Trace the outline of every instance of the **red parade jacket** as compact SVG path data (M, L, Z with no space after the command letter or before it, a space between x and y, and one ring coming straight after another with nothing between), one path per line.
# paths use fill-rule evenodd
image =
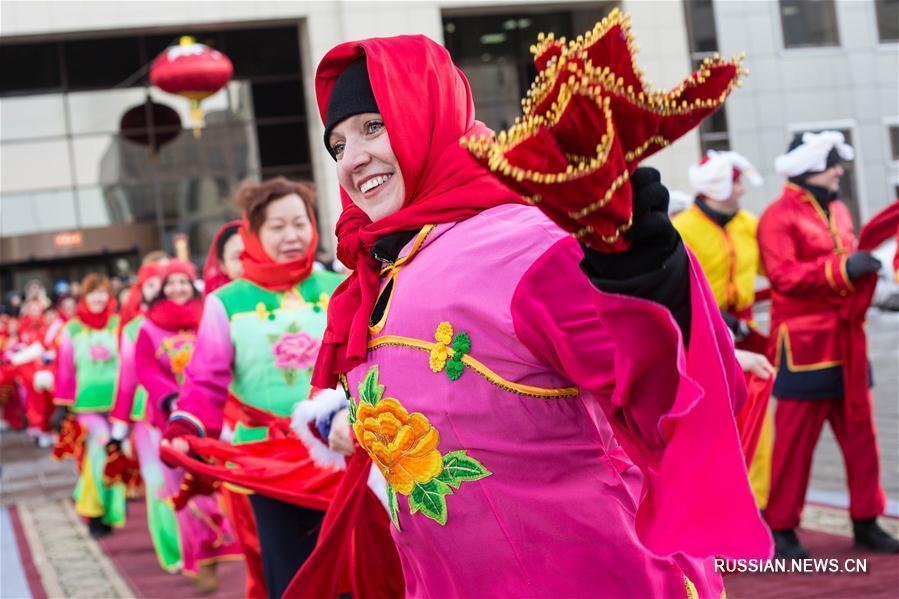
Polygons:
M761 217L758 229L760 255L771 285L771 347L778 369L782 363L792 372L805 372L835 368L843 363L838 335L840 306L847 301L855 289L846 272L846 261L856 247L851 216L846 205L839 201L830 202L828 217L808 191L788 183L779 199L770 205Z

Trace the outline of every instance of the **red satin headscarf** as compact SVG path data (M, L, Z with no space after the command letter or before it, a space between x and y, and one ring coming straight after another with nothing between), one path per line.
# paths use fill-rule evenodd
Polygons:
M417 229L425 225L463 220L487 209L506 203L523 202L516 194L497 181L458 144L461 137L489 133L489 129L475 118L471 92L465 76L455 67L447 50L424 35L370 39L338 45L324 57L317 70L315 85L321 117L325 121L328 101L336 80L349 64L365 55L372 90L403 176L406 195L403 207L397 212L374 223L353 203L345 191L341 189L343 211L336 228L339 259L355 272L335 290L330 300L327 327L313 376L313 384L321 388L334 388L339 373L348 371L365 358L368 332L368 321L379 291L379 266L370 255L371 248L378 239L394 232Z
M225 233L233 228L235 229L232 235L237 233L236 229L241 223L241 221L232 221L222 226L216 234L208 253L204 266L202 275L204 282L204 297L215 290L231 281L222 268L222 262L218 254L219 246L222 244L221 239Z

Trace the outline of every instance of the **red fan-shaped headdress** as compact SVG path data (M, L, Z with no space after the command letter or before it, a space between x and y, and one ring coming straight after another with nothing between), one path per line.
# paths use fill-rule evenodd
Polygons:
M532 50L539 73L522 103L523 114L510 129L495 136L463 137L462 144L503 182L547 213L553 220L576 237L602 252L626 251L629 243L621 236L633 223L629 177L640 161L685 134L718 108L746 71L739 65L741 57L727 62L717 57L703 61L703 66L671 91L653 91L635 64L635 48L628 17L615 9L589 32L572 41L541 35Z

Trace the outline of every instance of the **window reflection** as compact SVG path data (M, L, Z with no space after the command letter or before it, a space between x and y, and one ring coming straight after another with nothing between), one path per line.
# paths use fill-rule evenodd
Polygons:
M199 138L193 135L189 104L183 97L167 94L150 86L143 67L183 32L136 34L45 43L8 43L0 46L0 58L7 69L0 90L0 139L2 154L1 180L3 235L20 235L51 230L145 223L163 224L164 232L196 222L201 229L209 222L220 222L233 211L226 198L241 179L275 173L312 175L298 37L296 25L225 31L191 31L198 41L227 52L235 63L234 81L202 103L206 121Z
M73 184L67 144L65 140L54 141L4 144L2 150L2 160L0 160L0 189L3 193L33 190L37 188L50 188L69 187Z
M7 236L72 229L77 227L77 222L73 195L69 189L59 191L31 192L0 195L0 234Z
M22 139L61 136L66 134L65 113L62 94L22 97L12 97L0 99L0 140L5 141Z
M119 132L122 115L131 107L143 103L145 99L145 94L143 88L131 88L80 92L66 94L71 122L71 130L74 135L89 133L106 133L113 134Z

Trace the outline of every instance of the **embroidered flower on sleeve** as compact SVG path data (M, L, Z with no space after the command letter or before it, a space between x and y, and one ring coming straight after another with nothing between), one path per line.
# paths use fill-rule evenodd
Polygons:
M463 482L479 480L493 474L477 460L467 455L467 450L454 451L444 455L439 452L440 434L424 415L417 412L409 413L396 398L384 397L384 386L378 383L378 366L373 366L358 387L358 401L351 399L349 404L350 418L354 433L360 445L369 455L388 483L387 495L390 518L399 529L397 493L407 496L410 515L420 512L443 526L447 519L446 495L451 495Z

